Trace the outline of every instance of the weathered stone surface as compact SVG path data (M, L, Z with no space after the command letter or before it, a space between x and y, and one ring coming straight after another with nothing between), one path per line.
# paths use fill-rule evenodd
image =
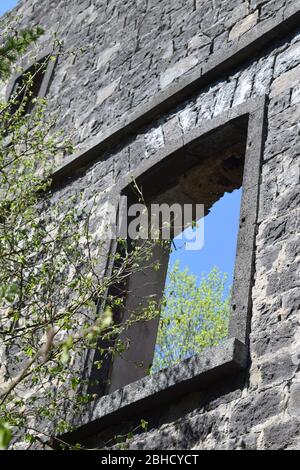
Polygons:
M277 352L281 349L293 347L292 346L294 342L294 337L297 325L296 322L287 321L280 323L275 327L270 328L266 331L255 335L252 333L253 352L259 357L268 354L272 354Z
M300 382L295 382L291 387L290 393L291 391L291 393L289 405L289 411L290 415L295 417L300 418Z
M104 66L107 65L112 58L117 52L120 48L120 43L116 44L115 45L105 49L104 51L100 53L99 58L97 64L97 69L99 69Z
M292 290L287 292L283 295L282 302L282 306L285 313L287 317L293 314L299 314L300 310L300 304L299 291L298 289L294 289Z
M292 93L291 102L292 105L297 104L300 102L300 85L298 85L293 89Z
M163 131L161 126L159 126L151 131L150 133L146 135L145 139L146 155L148 157L164 146L164 138Z
M268 3L269 0L250 0L250 8L252 9L256 9L256 8L261 6L267 3Z
M160 81L160 85L162 89L164 89L176 79L197 65L198 61L198 59L194 57L190 57L183 59L176 64L168 68L161 76Z
M292 378L295 373L297 369L297 365L293 363L292 357L288 354L278 355L274 356L272 361L270 358L264 363L259 366L260 371L261 375L261 380L263 385L283 382L288 380Z
M300 47L299 43L296 43L288 48L287 50L280 54L278 56L276 60L274 72L274 76L277 77L283 74L299 65L300 61Z
M300 65L298 65L298 66L290 70L284 74L278 77L273 83L271 89L270 97L273 97L283 92L288 88L292 88L296 85L298 84L299 80L300 69Z
M244 2L239 5L235 6L232 11L231 10L226 18L225 23L225 27L229 28L233 25L237 24L237 22L244 18L248 16L249 11L249 7L248 2ZM228 7L229 9L229 4Z
M260 392L240 401L233 409L230 424L231 432L239 436L244 434L252 428L261 424L268 420L271 417L280 414L284 408L283 397L282 393L280 389L273 388L273 389Z
M100 89L98 93L97 94L97 105L100 105L114 93L119 84L119 80L117 80L112 83Z
M257 24L258 16L258 11L256 11L237 23L232 29L229 36L229 40L233 41L239 37L244 34L252 28Z
M210 43L210 38L204 34L197 34L189 41L188 46L189 48L194 49L198 49L203 47Z
M243 376L231 380L229 384L217 383L202 390L193 398L183 395L180 402L170 396L170 402L158 409L153 404L149 432L136 434L129 447L133 449L300 449L299 356L300 341L299 324L299 254L300 212L299 207L300 157L300 44L299 21L286 22L282 31L279 24L292 12L295 16L300 2L287 0L233 0L209 2L205 0L140 0L128 2L86 0L55 2L44 0L22 0L17 10L21 18L11 25L24 27L39 23L47 32L36 45L40 52L48 46L55 30L67 49L82 48L82 52L74 57L63 56L58 62L48 94L50 113L60 107L57 128L74 134L74 145L82 151L94 146L95 140L107 134L112 127L123 126L132 120L139 124L112 138L105 151L95 152L97 161L89 164L53 194L53 199L71 200L72 195L82 194L82 204L88 205L96 194L99 198L98 216L92 222L93 233L97 234L102 223L105 201L117 196L118 182L144 164L150 165L164 148L179 140L184 142L188 133L205 125L217 116L222 116L238 105L245 106L249 99L267 94L267 114L263 147L258 222L255 228L256 246L253 286L249 368ZM257 29L268 27L278 27L268 43L257 40L251 47ZM201 82L189 83L190 91L173 95L187 77L199 78L204 71L204 78ZM122 424L122 433L139 425L138 421L129 426L130 416ZM252 54L236 53L247 44ZM98 439L95 433L93 446L105 441L105 436ZM159 94L161 90L169 98L168 107ZM109 400L104 400L101 411L109 410ZM115 434L115 428L108 426L105 432ZM1 97L5 94L6 85L0 87ZM233 47L233 56L227 56L229 47ZM151 118L142 118L149 109ZM1 360L1 373L6 369ZM115 401L114 405L117 409L121 402ZM248 145L257 145L255 139ZM238 270L247 276L242 267ZM160 105L152 112L154 104ZM245 236L242 244L248 244Z
M230 108L234 96L234 92L236 88L236 82L235 80L227 83L223 85L219 92L218 91L216 102L214 108L213 115L216 116L220 114L225 110L229 108Z
M254 75L251 71L252 70L245 70L247 71L243 72L239 78L235 92L234 96L233 105L233 106L237 106L245 101L250 98L253 85L253 81Z
M297 442L299 446L299 433L300 425L299 421L293 420L289 420L289 421L282 419L282 422L275 424L271 425L264 430L264 435L265 449L270 450L283 450L288 448L289 445L293 449L297 450Z
M260 17L263 19L267 19L276 17L277 12L284 6L285 2L285 0L272 0L267 2L266 2L262 5L261 9L261 13Z

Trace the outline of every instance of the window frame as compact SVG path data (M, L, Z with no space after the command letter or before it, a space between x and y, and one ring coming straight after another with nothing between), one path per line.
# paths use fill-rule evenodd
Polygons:
M51 55L55 57L55 54L52 48L50 48L45 50L37 56L34 60L26 59L22 64L22 72L15 74L11 79L8 85L6 92L6 101L10 101L9 100L15 88L16 83L21 79L24 74L25 74L33 67L38 63L44 60L49 57L48 63L46 68L42 82L38 94L37 98L44 98L47 94L53 75L57 60L57 56L55 60L50 60Z
M231 314L228 339L220 344L174 366L143 378L109 394L95 400L86 414L76 418L76 430L61 437L68 443L83 442L88 437L122 421L126 421L177 399L186 394L205 389L220 381L240 376L249 367L250 363L249 334L250 336L252 301L251 297L255 264L255 247L260 191L261 166L265 140L267 96L247 100L249 101L229 110L207 122L200 128L194 129L186 135L183 144L180 138L154 156L152 160L141 164L134 173L122 178L115 192L120 198L120 205L133 177L137 180L146 175L149 170L169 157L181 148L202 137L210 135L224 126L239 119L247 119L247 131L243 181L243 191L240 215L240 224L235 265L233 296L233 308ZM117 244L113 244L115 250Z

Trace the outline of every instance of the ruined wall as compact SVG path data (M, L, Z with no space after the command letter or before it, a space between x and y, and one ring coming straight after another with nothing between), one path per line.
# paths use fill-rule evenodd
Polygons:
M263 159L256 245L256 260L253 292L252 331L250 337L251 366L245 376L234 382L219 384L217 388L186 397L152 413L149 432L135 437L130 448L261 449L300 448L300 371L299 274L300 90L300 23L297 28L288 30L283 36L267 45L243 63L197 90L189 97L126 140L119 142L79 175L66 181L54 194L55 199L78 193L83 193L83 205L96 195L102 200L109 197L120 178L134 170L144 161L152 162L159 151L192 129L253 97L267 95L267 125ZM41 49L48 43L52 32L57 31L67 50L81 46L83 50L74 57L60 58L48 96L52 110L61 105L59 126L74 133L74 141L78 149L87 149L93 145L93 141L115 124L124 122L131 113L155 99L157 93L166 90L200 64L204 65L216 54L222 54L233 44L260 25L277 19L278 24L290 9L300 9L300 1L278 0L217 0L213 1L181 0L174 2L170 0L100 1L94 0L23 0L18 10L22 25L41 24L47 32L38 45ZM101 436L93 438L95 444L101 442Z
M18 25L41 24L45 30L45 36L41 39L39 48L48 47L54 31L58 32L59 39L65 42L65 50L83 50L74 58L62 59L56 70L55 78L48 96L55 106L59 96L59 104L62 108L59 126L74 131L75 142L82 146L93 136L99 135L136 108L154 97L156 93L167 88L175 79L194 68L198 64L205 64L211 55L233 43L258 24L264 23L294 5L295 1L223 0L210 1L198 0L180 0L173 2L166 0L105 1L81 0L43 1L28 0L20 2L20 7L14 10L13 15L18 14L21 18ZM243 99L237 97L236 101ZM208 117L208 113L202 117Z

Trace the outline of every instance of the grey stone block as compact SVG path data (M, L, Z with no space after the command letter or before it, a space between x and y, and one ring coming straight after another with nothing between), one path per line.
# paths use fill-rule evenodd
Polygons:
M297 418L300 418L300 384L299 382L295 382L291 387L290 392L291 393L290 397L289 406L289 414ZM300 422L298 424L300 427Z
M233 409L230 424L231 433L238 436L243 435L250 431L254 427L267 421L270 417L278 415L284 408L282 391L279 389L274 388L270 390L262 391L240 401L238 403Z
M266 450L285 450L289 445L293 449L297 448L294 443L297 439L299 432L300 426L299 421L293 420L289 420L267 427L264 431L264 437L266 445Z
M264 386L269 384L278 383L282 383L291 379L295 373L297 369L297 365L293 361L289 354L279 355L281 356L276 355L273 360L269 360L265 363L264 363L258 368L260 369L262 385Z

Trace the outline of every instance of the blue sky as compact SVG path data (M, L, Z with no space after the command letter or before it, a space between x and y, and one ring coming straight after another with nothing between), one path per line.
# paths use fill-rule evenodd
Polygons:
M216 266L223 272L228 274L227 288L232 285L238 234L240 208L242 189L234 191L232 194L226 193L213 207L209 215L204 218L204 247L198 251L188 251L182 248L172 252L169 264L169 269L171 269L175 262L179 259L181 269L188 267L191 273L199 276L203 273L207 274ZM178 247L182 247L183 240L174 244Z
M18 0L0 0L0 15L2 15L7 11L11 9L18 4Z

